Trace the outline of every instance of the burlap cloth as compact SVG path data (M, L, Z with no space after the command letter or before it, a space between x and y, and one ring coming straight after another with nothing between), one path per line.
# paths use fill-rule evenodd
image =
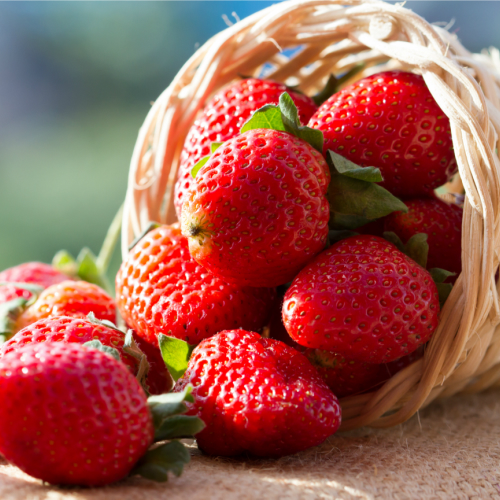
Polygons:
M0 466L0 500L84 500L134 500L153 499L157 500L254 499L264 500L309 499L431 499L436 498L479 499L500 498L500 391L470 396L462 396L434 403L406 423L390 429L376 430L365 428L334 436L322 445L302 453L277 460L219 459L203 456L193 444L192 460L181 478L172 478L167 484L158 484L138 478L133 478L109 487L97 489L61 489L44 485L4 462Z

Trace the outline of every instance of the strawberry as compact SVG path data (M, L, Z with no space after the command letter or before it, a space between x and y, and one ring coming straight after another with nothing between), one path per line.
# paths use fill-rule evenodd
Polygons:
M125 478L153 441L154 429L144 392L135 378L122 363L97 350L73 344L50 342L26 346L0 358L0 397L2 401L0 408L0 451L8 460L28 474L49 483L91 486L103 485Z
M324 135L324 153L331 149L361 166L374 165L380 169L384 180L381 185L397 196L404 197L427 196L434 189L450 180L457 168L454 154L449 121L435 101L421 76L411 73L399 71L388 71L367 77L356 82L335 94L322 105L310 120L309 126L322 131Z
M266 324L275 295L275 289L241 287L227 283L213 275L193 260L189 253L187 240L176 227L163 226L153 230L137 243L121 266L116 279L117 305L125 321L154 349L158 349L157 335L161 333L181 339L194 345L224 329L239 327L260 329Z
M0 282L12 282L31 283L46 288L51 285L56 284L69 279L68 275L64 274L48 264L37 262L29 262L5 270L0 273Z
M194 259L211 272L232 283L254 286L276 286L290 281L307 262L324 248L328 231L329 207L325 197L329 179L326 163L321 154L305 141L289 133L270 129L252 129L224 143L199 170L189 197L184 203L182 214L182 233L189 238L189 249Z
M45 289L34 303L25 310L19 317L17 321L17 327L20 329L25 327L36 321L57 316L68 316L84 318L92 311L97 319L115 322L116 318L116 307L114 301L106 292L96 285L82 281L69 281L69 280L51 286Z
M431 199L414 199L405 202L408 208L408 213L395 212L384 218L384 230L396 233L401 239L404 244L414 235L418 233L424 233L428 235L427 242L429 246L427 267L430 269L435 268L443 268L458 275L461 271L461 246L463 209L456 205L447 203L437 198ZM456 281L456 276L448 281Z
M340 407L336 398L324 383L319 375L303 355L279 341L263 338L256 333L242 330L222 331L215 336L204 340L193 352L186 371L175 387L174 391L180 391L189 384L193 385L194 403L188 405L188 414L197 415L205 422L206 428L196 436L199 448L210 455L232 456L247 452L255 456L266 457L280 456L297 452L319 444L336 431L340 424Z
M288 92L298 109L301 123L306 124L317 108L312 99L290 89L283 84L274 81L249 78L235 83L222 90L213 97L191 128L186 139L182 153L177 182L175 188L175 207L180 221L182 205L192 184L191 170L200 159L210 154L211 143L224 142L239 134L240 129L256 110L267 104L276 104L282 92Z
M10 352L15 351L30 343L51 342L60 342L84 344L93 340L98 340L103 345L116 349L122 361L134 375L137 375L140 361L136 355L129 354L130 349L124 347L125 335L122 331L95 320L61 316L39 320L17 332L14 336L0 347L0 357ZM144 350L140 344L140 339L134 334L134 339L139 345L140 350L145 354L150 367L147 376L147 384L150 394L160 394L169 390L172 384L164 363L158 350Z
M440 307L437 288L430 274L390 243L378 237L363 235L347 238L332 246L321 254L299 273L285 295L283 307L283 322L288 332L295 341L305 346L331 351L343 355L350 360L378 363L389 362L412 352L428 340L437 326Z

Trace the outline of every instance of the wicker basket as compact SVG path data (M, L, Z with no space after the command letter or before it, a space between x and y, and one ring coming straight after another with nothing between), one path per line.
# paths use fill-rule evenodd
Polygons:
M170 223L175 220L173 194L180 154L188 131L198 112L215 92L242 74L259 76L264 69L266 77L295 85L308 94L320 89L330 73L342 74L361 61L366 63L363 76L388 69L400 68L421 73L438 104L450 119L454 147L460 174L466 193L464 207L462 253L463 270L441 313L440 323L422 359L399 372L376 391L343 399L343 430L361 426L388 427L403 422L433 400L458 393L475 392L500 384L500 307L495 275L499 262L500 225L499 221L500 195L498 143L500 128L500 59L498 53L474 55L465 50L455 37L442 28L431 25L408 9L380 1L298 0L273 5L239 22L213 37L191 57L152 107L140 131L132 158L123 219L122 244L125 257L128 244L153 220ZM283 50L297 48L291 57L284 57Z

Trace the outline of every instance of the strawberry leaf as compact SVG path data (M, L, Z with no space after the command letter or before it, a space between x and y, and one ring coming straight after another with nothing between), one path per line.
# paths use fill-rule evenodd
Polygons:
M205 165L210 158L210 155L207 155L197 162L192 169L191 172L192 177L195 178L200 169Z
M434 268L429 271L436 285L438 291L438 295L441 309L443 307L448 297L452 290L453 286L451 283L443 283L449 277L457 274L443 269L438 268Z
M96 349L108 355L121 362L120 354L119 354L118 350L109 346L106 346L102 344L99 340L95 339L96 340L89 341L83 344L84 348L85 347Z
M164 482L168 481L168 471L177 476L181 475L184 465L188 464L190 460L190 455L186 447L178 441L171 441L148 451L139 461L130 474L131 476L136 475L140 475L148 479L160 482Z
M152 415L155 428L159 428L165 420L173 416L185 413L187 409L184 401L194 402L192 395L191 397L192 386L188 385L183 392L168 393L149 397L148 400L148 405Z
M138 362L138 369L136 377L140 384L143 388L147 395L149 392L147 382L147 378L150 368L150 366L146 356L139 347L133 336L133 330L129 329L126 334L123 346L123 351L127 354L135 358Z
M381 180L380 171L373 167L360 167L329 150L327 158L331 174L331 181L327 195L330 206L330 217L329 228L336 230L351 230L364 225L374 220L385 216L395 211L407 212L408 208L403 202L394 196L388 191L375 183Z
M66 250L62 250L57 252L52 261L52 266L56 269L70 277L75 278L77 274L78 266L76 260Z
M439 268L434 268L429 270L430 273L433 279L436 284L440 284L444 282L448 277L457 275L455 274L457 273L452 272Z
M167 368L174 381L176 381L183 375L187 368L189 359L193 350L197 346L191 345L184 341L173 337L169 337L160 333L158 338L161 354Z
M215 142L211 143L211 154L212 154L224 143L220 142Z
M279 105L266 105L255 112L249 120L245 123L241 129L240 133L255 129L270 129L280 131L285 131L295 136L304 140L317 150L322 153L323 145L323 135L321 131L300 125L297 108L288 93L284 92L279 99Z
M122 334L126 333L120 329L112 322L108 320L100 320L96 318L94 313L90 312L86 317L87 320L92 323L99 326L104 326L111 329L115 330L121 333Z
M80 252L76 260L77 264L77 277L83 280L97 285L105 290L109 293L112 294L111 286L108 279L105 274L101 272L96 262L97 258L89 248L83 248Z
M148 225L132 242L129 246L128 249L130 251L151 231L161 226L161 224L157 222L151 221L150 221Z
M0 303L0 343L2 343L9 339L16 332L16 323L19 316L24 310L28 303L27 299L20 297L4 303Z
M401 252L405 253L405 249L404 245L402 241L396 233L387 231L389 232L383 232L383 238L387 241L395 245Z
M171 439L191 438L204 429L205 425L203 421L199 418L194 416L176 415L165 420L155 432L155 441L161 441Z
M419 233L414 235L409 239L405 245L405 254L407 255L425 269L427 265L428 252L429 248L427 241L428 236L424 233Z

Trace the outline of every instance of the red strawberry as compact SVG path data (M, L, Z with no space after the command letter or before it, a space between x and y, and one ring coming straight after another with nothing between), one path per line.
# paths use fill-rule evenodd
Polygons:
M427 269L440 268L459 274L461 270L461 252L462 220L463 210L456 205L447 203L437 198L432 199L415 199L404 202L408 207L408 213L395 212L384 218L384 230L396 233L405 244L414 234L423 233L428 235L427 242L429 246ZM447 281L455 281L458 275Z
M303 355L279 341L263 338L256 333L239 330L222 332L202 342L193 352L187 370L174 389L179 392L188 384L192 384L195 403L188 405L190 414L199 416L206 423L206 428L197 435L198 447L208 454L230 456L248 452L253 455L265 457L278 456L294 453L319 444L336 431L340 424L340 407L336 398L326 386L319 375Z
M286 293L283 308L283 319L286 329L294 340L305 346L333 351L349 359L374 363L389 362L412 352L429 339L438 324L439 304L437 289L429 273L387 241L374 236L354 236L341 241L325 251L299 273Z
M116 307L114 301L106 292L96 285L82 281L66 281L49 287L42 292L34 304L27 308L20 316L17 321L18 330L38 320L58 316L69 316L85 318L92 311L97 319L110 321L114 323L116 320Z
M329 207L325 195L329 180L326 163L320 154L306 142L288 133L274 130L253 129L224 143L198 172L189 199L184 202L182 218L182 232L188 237L191 255L203 266L223 279L242 285L257 286L276 286L290 281L309 260L324 248L328 231Z
M11 462L30 475L53 484L96 486L107 484L124 478L153 441L154 430L145 395L138 382L122 363L99 351L72 344L57 342L32 345L6 355L0 359L0 429L0 452Z
M123 351L125 336L121 331L84 319L71 317L59 316L40 320L22 329L9 340L0 347L0 357L10 352L18 350L28 344L46 342L59 342L83 344L93 340L98 340L105 346L115 348L123 361L134 375L137 375L139 360ZM139 346L146 356L150 366L147 378L148 391L153 394L160 394L168 391L171 387L171 380L164 363L158 350L146 351ZM139 343L140 339L134 338Z
M421 76L401 71L390 71L373 75L358 81L335 94L322 105L309 122L309 126L321 130L324 134L324 152L331 149L361 166L375 166L380 169L385 181L380 184L396 196L407 197L428 195L434 189L448 181L456 170L456 162L453 150L449 121L435 101Z
M288 92L298 109L300 122L305 125L317 109L312 99L302 94L292 91L285 85L274 81L249 78L235 83L225 88L213 97L191 128L186 139L182 153L177 182L175 188L175 205L178 217L180 220L182 205L193 182L191 171L194 165L202 158L210 154L212 143L224 142L239 134L241 127L252 116L253 112L267 104L277 104L280 96L283 92Z
M70 279L67 275L60 272L50 265L38 262L29 262L5 270L0 273L0 282L14 282L31 283L39 285L45 288L51 285Z
M189 254L187 240L176 227L163 226L148 233L132 250L120 269L116 278L117 305L126 322L146 341L157 350L158 342L157 338L159 333L185 340L191 344L196 344L205 338L211 336L224 329L238 327L260 329L266 324L275 295L275 290L267 288L246 288L228 284L210 273L194 261Z

